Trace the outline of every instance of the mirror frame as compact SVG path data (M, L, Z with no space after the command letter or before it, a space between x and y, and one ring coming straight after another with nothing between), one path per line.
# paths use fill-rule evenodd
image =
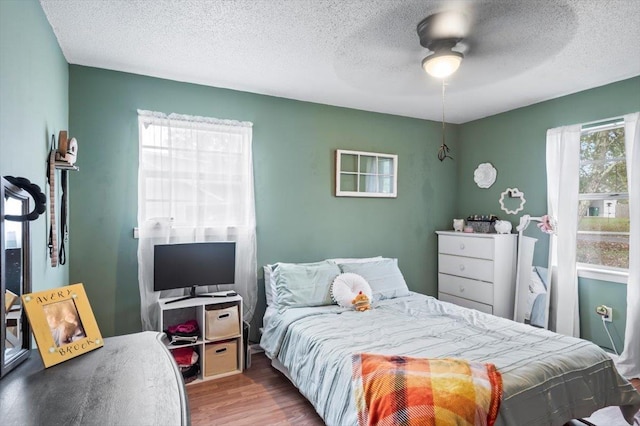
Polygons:
M531 277L531 266L545 266L541 265L535 265L533 260L530 264L523 259L525 252L523 245L523 241L524 233L532 222L541 222L543 217L533 217L525 215L520 218L520 223L517 227L518 233L518 245L516 277L516 284L513 321L527 323L524 319L524 313L521 307L528 288ZM544 312L545 316L544 329L550 329L550 318L551 314L550 309L550 300L554 285L552 261L554 254L553 234L539 230L536 225L536 236L525 235L534 240L533 246L530 254L535 260L535 250L539 240L546 235L548 236L547 271L547 285ZM540 254L545 254L541 250Z
M12 197L22 202L22 215L30 212L30 197L27 192L1 178L0 193L0 303L0 379L30 356L31 343L30 328L25 310L21 315L22 339L22 350L12 357L8 362L5 358L6 354L6 319L5 304L6 274L5 237L5 217L4 206L5 198ZM31 293L31 252L29 230L29 221L24 221L22 225L22 294Z

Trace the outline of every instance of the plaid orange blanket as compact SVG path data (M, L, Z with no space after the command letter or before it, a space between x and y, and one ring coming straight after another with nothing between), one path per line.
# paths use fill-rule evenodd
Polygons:
M369 354L354 354L352 358L353 372L353 386L360 425L442 426L447 425L493 425L496 419L502 395L502 377L493 364L476 363L457 359L427 359Z

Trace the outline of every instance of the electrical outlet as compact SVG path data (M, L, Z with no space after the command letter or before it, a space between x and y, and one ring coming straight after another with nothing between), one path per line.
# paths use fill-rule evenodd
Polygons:
M612 322L612 318L613 310L612 308L605 305L600 305L596 307L596 313L601 316L603 316L605 321L608 322Z

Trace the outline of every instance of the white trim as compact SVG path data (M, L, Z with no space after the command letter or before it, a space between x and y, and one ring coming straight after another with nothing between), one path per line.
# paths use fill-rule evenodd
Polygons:
M599 268L582 264L578 264L577 267L578 277L617 283L626 285L629 277L628 271L623 270L619 270Z
M596 131L607 130L624 126L624 116L617 116L593 121L580 124L582 128L582 133L588 133L586 132Z
M194 116L183 114L172 113L167 115L166 113L137 109L138 116L147 118L150 120L156 119L163 120L181 121L185 123L203 123L216 125L220 125L242 127L252 127L253 123L252 122L227 119L219 119L210 117ZM170 124L176 127L179 123L174 123ZM151 122L145 122L145 127ZM169 123L162 123L167 127Z

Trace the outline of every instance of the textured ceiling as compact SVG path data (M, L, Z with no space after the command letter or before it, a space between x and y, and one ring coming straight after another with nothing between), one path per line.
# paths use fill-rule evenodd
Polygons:
M442 120L441 82L426 75L419 64L429 51L420 46L416 30L418 22L432 13L445 10L462 10L470 19L470 34L459 48L466 54L461 67L446 83L446 121L460 123L639 75L640 69L640 2L631 0L487 0L469 1L359 0L39 0L69 63L102 68L307 101L432 120Z

